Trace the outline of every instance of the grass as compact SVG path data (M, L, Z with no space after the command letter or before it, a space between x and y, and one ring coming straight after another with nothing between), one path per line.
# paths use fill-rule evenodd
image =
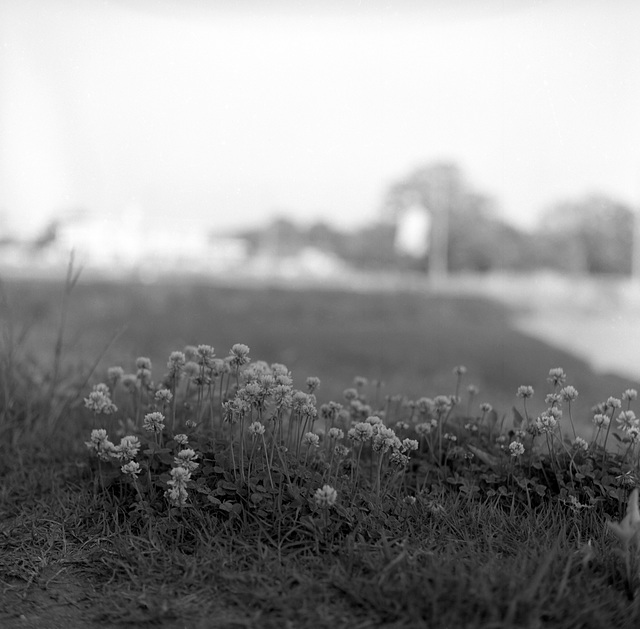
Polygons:
M273 292L176 286L147 288L71 285L75 299L65 314L70 330L89 331L94 360L85 363L88 344L69 342L67 328L43 331L29 324L34 302L48 315L48 284L35 293L15 284L7 289L14 316L6 321L1 379L2 403L0 462L0 623L4 627L82 627L155 625L165 627L572 627L635 627L640 620L639 581L635 553L629 573L619 541L606 522L621 519L638 471L637 450L626 433L612 426L607 450L604 431L584 435L589 449L573 446L566 401L544 403L544 395L565 385L546 382L549 368L563 364L584 406L571 405L574 418L583 428L594 414L581 408L621 394L631 383L598 378L581 364L508 330L506 312L487 302L402 295L386 296ZM287 364L286 347L298 347L293 376L299 406L278 409L271 380L282 369L241 363L244 349L236 347L222 366L203 348L194 352L192 378L163 378L164 369L153 368L151 383L138 356L153 354L152 363L164 366L171 351L200 340L224 347L246 340L254 357ZM477 380L484 391L504 377L517 409L478 410L483 395L468 405L466 385L475 376L472 364L489 365ZM133 458L140 466L139 477L124 474L111 446L99 435L87 449L91 430L103 427L112 439L135 434L141 445ZM170 484L183 432L199 463L183 486L186 497ZM533 420L549 406L564 408L560 426L536 436ZM43 347L70 349L68 359L36 360ZM143 429L145 416L161 411L166 426L158 432ZM132 312L129 330L108 346L123 311ZM533 384L537 393L527 401L528 415L514 391L522 384ZM347 431L363 423L380 438L350 439ZM106 368L117 363L134 375L128 378L109 379ZM382 395L374 381L353 380L357 372L387 381ZM513 381L506 361L518 375L535 366L538 374ZM337 501L316 494L324 484L337 490ZM252 420L265 425L264 437L247 432ZM154 396L164 385L175 394L168 403ZM510 457L509 443L523 443L523 455ZM108 382L89 403L92 382ZM318 447L302 439L308 430L319 436ZM613 418L620 412L612 401L602 412ZM305 380L309 375L321 376L319 390ZM499 336L510 350L508 355L494 347ZM338 443L352 450L346 455L333 450ZM111 399L118 412L103 413ZM463 361L470 370L450 373ZM375 416L400 439L384 432ZM353 367L362 357L365 373Z

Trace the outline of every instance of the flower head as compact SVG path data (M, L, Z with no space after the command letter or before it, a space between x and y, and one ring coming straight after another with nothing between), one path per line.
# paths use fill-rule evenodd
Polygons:
M159 433L163 430L165 426L164 422L165 418L163 414L159 412L153 412L145 415L143 421L143 425L144 429L150 432Z
M512 441L509 446L510 453L512 457L516 457L520 456L524 453L525 449L523 444L517 441Z
M522 385L517 388L516 396L524 399L527 399L532 397L534 393L533 387L526 385Z
M549 374L547 380L554 385L554 387L562 386L566 380L566 374L562 368L558 367L559 368L553 368L549 370Z
M308 377L306 380L306 384L308 393L313 393L319 388L320 384L320 379L317 377Z
M85 407L92 411L94 414L98 415L102 414L107 415L117 412L117 407L111 400L108 388L106 384L101 383L94 386L92 391L87 398L84 399Z
M250 424L247 429L252 438L265 434L265 427L260 421L255 421Z
M335 489L330 486L325 484L322 488L317 489L314 494L314 498L316 505L322 508L328 508L332 506L336 503L338 493Z
M134 461L130 461L121 466L121 471L126 475L128 475L135 479L140 473L140 464Z

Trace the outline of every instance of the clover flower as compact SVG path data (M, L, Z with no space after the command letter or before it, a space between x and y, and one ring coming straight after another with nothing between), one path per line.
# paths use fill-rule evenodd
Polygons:
M465 366L461 365L453 368L453 374L459 376L463 375L467 373L467 369Z
M609 397L605 403L605 408L612 409L614 409L621 408L622 404L620 399L612 397Z
M247 429L252 438L266 434L265 433L265 427L260 421L255 421L250 424Z
M533 387L526 385L522 385L518 387L518 388L516 393L517 397L525 399L531 398L534 393Z
M342 444L337 444L334 448L334 454L340 458L344 458L345 457L349 454L350 450L349 448Z
M358 391L354 388L348 388L344 390L343 394L344 398L348 401L352 401L357 399L358 397Z
M414 451L418 450L419 446L419 445L418 441L413 439L406 438L402 440L402 447L403 451L407 452Z
M449 410L452 405L452 401L451 396L439 395L434 398L433 402L436 412L443 413Z
M251 349L245 344L237 343L232 346L229 357L232 368L238 369L239 367L249 363L251 359L248 355Z
M551 383L556 387L563 385L566 380L566 374L562 368L558 367L559 368L553 368L549 370L549 374L547 380L547 381Z
M606 415L599 413L595 415L594 414L593 420L592 420L594 424L595 425L601 428L603 427L607 427L608 426L610 422L610 418Z
M250 406L248 402L237 394L233 399L228 401L223 404L223 418L225 422L234 423L238 422L241 416L250 411Z
M391 454L389 458L389 464L398 467L404 468L410 461L410 457L399 450L394 450Z
M550 393L545 396L545 403L551 406L555 406L555 405L560 403L562 399L561 395L556 393Z
M517 429L514 433L517 439L524 439L526 435L527 434L525 430L521 429Z
M580 450L587 451L589 447L588 442L583 438L578 436L574 440L572 446L578 450Z
M437 427L437 420L433 419L428 422L424 422L416 425L415 428L416 433L421 437L423 437L431 433L433 429Z
M174 463L178 468L181 467L189 471L190 473L195 471L200 465L194 461L198 458L196 452L190 448L186 448L177 453L174 459Z
M212 346L204 344L199 344L196 349L196 355L198 359L199 364L205 367L210 367L215 356L214 348Z
M626 431L631 428L637 426L639 422L634 412L630 410L625 411L621 411L616 420L618 424L619 429Z
M559 391L559 394L563 400L568 402L575 401L578 397L578 391L572 386L570 385L563 388Z
M215 378L219 377L224 374L229 372L229 365L223 359L219 358L214 358L211 362L210 368L211 370L211 375Z
M107 384L99 383L94 386L92 391L87 398L84 399L85 407L92 411L94 414L98 415L102 414L107 415L117 412L117 406L112 402Z
M444 433L442 438L452 442L458 441L457 440L457 436L451 433Z
M128 475L135 479L140 474L141 470L139 463L134 461L130 461L121 466L121 471L126 475Z
M302 443L303 446L311 447L315 447L315 448L319 447L319 436L311 432L308 432L303 436Z
M321 383L320 379L317 377L312 376L306 378L306 383L307 389L309 393L314 393L319 387Z
M541 432L551 433L556 427L557 425L557 419L551 414L545 412L538 417L535 422Z
M640 439L640 428L634 425L630 427L625 431L630 440L632 444L637 444Z
M293 404L292 390L290 385L276 384L272 391L272 395L276 410L281 411L291 408Z
M186 357L184 353L179 351L173 351L170 355L168 360L167 367L171 376L174 376L181 372L184 367L186 363Z
M425 415L429 413L433 410L434 404L433 399L426 397L420 397L416 402L416 407L421 414Z
M367 422L357 422L348 432L348 438L355 442L363 442L367 441L373 437L374 432L373 425Z
M328 437L331 439L338 440L342 440L344 437L344 432L341 428L333 427L329 429L328 433Z
M115 446L115 451L118 458L124 461L130 461L136 457L141 447L138 437L130 435L122 437L119 445Z
M355 387L359 389L367 386L368 384L368 379L365 377L360 376L356 376L354 379L354 383Z
M108 461L117 456L116 446L109 440L105 429L95 429L91 431L90 440L84 444L99 457L102 461Z
M122 386L130 393L135 392L138 386L138 380L136 374L126 374L122 376L121 381Z
M410 426L407 422L403 421L397 421L395 425L395 430L401 431L405 430L404 431L408 430Z
M176 467L171 469L170 474L172 478L166 483L170 488L165 493L165 494L173 505L181 507L185 505L188 497L187 484L191 477L191 474L189 470L183 467Z
M374 434L372 447L377 452L386 452L391 448L401 448L401 443L393 430L393 429L387 427L382 424L374 425Z
M471 384L467 386L467 393L471 396L477 395L479 392L479 388L475 385Z
M512 441L509 446L510 453L512 457L516 457L520 456L524 453L525 449L523 444L517 441Z
M107 378L113 387L120 381L124 374L123 368L119 366L114 366L107 369Z
M161 433L165 426L164 422L165 418L163 414L159 412L153 412L145 415L143 422L143 428L149 432Z
M185 434L180 433L174 436L174 440L178 445L182 446L186 446L188 443L188 436Z
M314 500L317 506L321 508L328 508L334 506L337 500L338 492L333 488L326 484L321 488L317 489L314 494Z
M169 389L159 389L155 394L155 399L158 403L163 404L169 404L174 396Z
M370 415L366 418L365 422L373 426L379 425L383 425L383 422L381 418L377 415Z
M638 395L638 391L635 389L627 389L623 392L622 396L622 400L627 401L631 401L637 399Z

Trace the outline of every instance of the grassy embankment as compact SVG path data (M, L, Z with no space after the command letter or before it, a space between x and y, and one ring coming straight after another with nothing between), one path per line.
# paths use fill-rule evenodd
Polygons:
M604 523L622 517L631 486L623 481L636 472L637 451L631 444L625 457L602 450L605 433L593 434L590 407L631 387L634 383L596 376L580 361L511 330L505 308L482 300L398 294L358 295L336 292L247 291L196 285L147 286L79 285L71 292L62 336L58 333L60 289L49 284L8 285L3 324L0 527L0 618L6 627L80 627L155 621L165 626L282 627L398 626L461 627L555 626L568 627L634 626L639 620L637 564L626 565L615 551L621 545ZM319 376L316 422L296 407L289 433L286 411L279 421L272 397L259 404L246 390L252 380L245 365L221 374L212 389L175 381L176 412L154 400L170 352L198 343L210 343L222 359L235 342L250 345L252 358L288 365L296 388L306 392L306 377ZM117 364L136 374L136 356L152 358L154 386L140 377L130 395L120 382L108 390L120 409L114 414L93 413L82 403L92 389L83 383L99 356L90 384L106 380L106 368ZM126 474L109 448L90 453L85 445L92 428L104 426L117 444L119 421L134 416L140 448L133 459L140 467L139 475ZM564 410L559 426L535 436L524 430L549 406L544 395L568 384L579 390L578 400L551 404ZM180 448L174 436L185 431L199 466L184 486L188 498L167 495ZM349 439L347 430L375 415L401 439L417 440L418 450L391 441ZM250 402L225 424L220 389L233 401L236 390ZM144 416L161 409L167 422L162 433L143 430ZM568 375L567 383L547 383L549 368L562 366ZM532 385L536 391L525 407L514 394L520 385ZM588 450L573 446L571 418L587 441ZM370 378L352 396L343 397L356 375ZM432 398L417 408L387 397L397 395L408 399ZM265 426L264 440L246 431L253 420ZM325 484L338 491L336 499L316 494ZM331 400L343 405L333 416L321 406ZM126 323L128 328L103 352L112 335ZM475 384L481 392L469 401L467 384ZM607 439L624 435L613 421ZM461 400L447 406L441 398L457 393ZM468 374L452 375L453 366L467 366ZM318 445L303 436L306 430L319 436ZM335 444L350 448L349 454L335 454ZM208 358L193 356L206 373ZM331 425L345 434L328 439ZM614 417L619 411L612 406L603 414ZM478 408L489 401L497 412Z

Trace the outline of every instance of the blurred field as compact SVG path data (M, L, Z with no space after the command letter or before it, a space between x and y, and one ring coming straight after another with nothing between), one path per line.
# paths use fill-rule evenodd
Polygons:
M285 363L293 372L295 386L303 387L306 376L320 376L319 402L342 401L342 392L357 375L384 382L383 394L399 394L412 398L454 393L455 380L451 368L462 363L469 371L462 385L475 384L481 390L473 405L488 400L500 414L509 412L512 405L519 403L514 394L519 385L530 384L537 390L531 410L539 413L544 407L544 392L548 391L546 376L550 367L562 366L580 393L575 416L588 425L590 406L638 383L613 375L597 375L587 363L516 328L514 306L499 300L462 294L403 292L356 293L343 290L288 290L281 288L236 288L195 281L176 281L151 284L80 281L71 295L65 345L65 363L81 369L92 364L117 331L127 326L103 357L95 377L103 379L107 366L118 365L131 372L137 355L152 358L155 378L161 378L169 353L188 344L212 344L219 356L225 356L233 343L240 342L250 345L252 358ZM61 312L62 283L56 281L8 280L2 284L6 297L2 315L3 326L13 321L14 337L26 330L25 344L34 360L46 367L51 364Z

